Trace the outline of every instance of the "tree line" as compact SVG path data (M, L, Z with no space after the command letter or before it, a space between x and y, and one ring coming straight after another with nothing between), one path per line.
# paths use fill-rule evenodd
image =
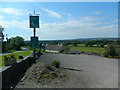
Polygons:
M107 39L87 39L71 40L53 40L47 41L49 40L43 41L39 41L38 45L39 47L45 45L43 46L48 45L59 45L57 44L61 45L62 43L62 46L67 46L71 45L74 46L78 46L79 44L83 44L83 47L100 47L104 48L105 45L107 45L107 47L105 47L105 51L104 56L108 57L109 56L114 56L112 57L119 55L120 55L120 53L116 52L118 51L117 48L120 48L120 39L116 38L111 38ZM21 50L21 46L29 46L30 48L30 41L24 41L24 38L19 36L13 37L8 39L7 37L6 40L8 41L4 41L4 37L5 37L3 33L4 30L5 29L0 26L0 40L2 43L2 50L3 54L5 52L9 52L9 50Z
M103 47L108 44L116 44L117 45L119 41L118 39L105 39L95 40L91 40L87 39L89 40L58 40L44 41L39 41L39 45L43 45L41 44L47 45L45 44L52 45L56 45L60 44L58 45L62 44L64 46L72 45L73 46L78 46L78 44L82 44L86 47L94 47L95 44L97 47Z

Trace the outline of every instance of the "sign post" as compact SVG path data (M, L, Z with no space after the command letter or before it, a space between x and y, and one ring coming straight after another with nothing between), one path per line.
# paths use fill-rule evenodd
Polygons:
M39 16L38 15L40 14L36 14L34 10L34 13L29 13L30 17L29 15L30 27L31 28L33 28L34 36L35 37L31 37L31 48L33 48L33 55L35 59L35 50L38 46L38 37L36 37L36 28L39 28Z
M31 48L35 48L33 49L38 48L38 37L31 37Z

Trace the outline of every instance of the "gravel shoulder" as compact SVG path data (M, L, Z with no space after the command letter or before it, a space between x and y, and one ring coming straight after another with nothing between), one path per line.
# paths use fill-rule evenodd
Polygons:
M49 64L53 61L56 60L60 61L61 62L61 66L65 71L68 75L70 79L69 79L64 82L62 82L56 85L54 84L48 85L46 88L118 88L118 60L116 59L110 59L102 57L90 55L83 55L85 54L77 55L72 55L60 54L44 53L38 60L38 61L43 62ZM40 86L37 88L44 88L46 87L44 86ZM36 86L32 85L33 86L32 88L38 87Z

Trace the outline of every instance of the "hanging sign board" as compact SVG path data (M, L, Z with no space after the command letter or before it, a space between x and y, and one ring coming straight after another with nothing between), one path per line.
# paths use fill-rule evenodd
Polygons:
M33 49L38 48L38 37L31 37L31 48L35 48Z
M30 18L29 22L30 20L30 28L39 28L39 16L30 16L29 20Z

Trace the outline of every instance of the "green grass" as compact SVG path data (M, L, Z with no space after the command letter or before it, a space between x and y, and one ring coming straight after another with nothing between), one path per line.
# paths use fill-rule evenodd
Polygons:
M30 50L30 47L28 46L22 46L22 48L25 48Z
M82 47L86 45L82 44L77 44L77 46L81 46Z
M3 52L6 53L16 52L18 50L8 50L7 52Z
M70 44L69 44L68 46L74 46Z
M120 48L117 48L116 51L120 56Z
M23 55L21 56L25 57L31 54L31 53L30 49L29 51L26 51L14 53L6 55L4 55L0 56L0 67L3 66L4 66L4 56L16 55L15 56L15 57L18 61L19 59L18 55Z
M70 47L71 50L79 50L80 52L84 52L97 53L102 54L106 51L105 50L104 48L96 47Z

